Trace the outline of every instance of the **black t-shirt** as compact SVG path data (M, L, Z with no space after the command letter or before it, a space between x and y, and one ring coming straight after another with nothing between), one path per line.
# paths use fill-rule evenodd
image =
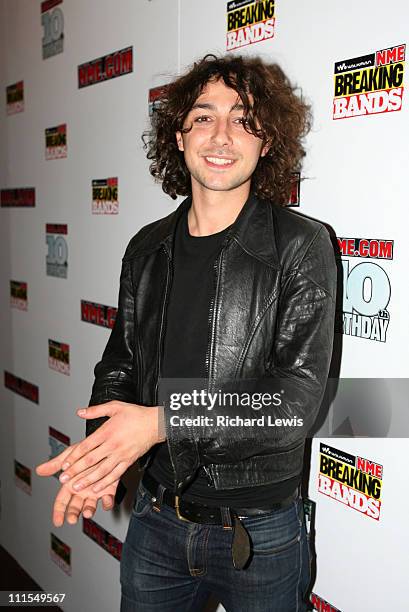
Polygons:
M168 304L161 372L161 378L205 378L205 359L209 338L209 311L211 298L214 292L214 273L213 266L228 228L211 235L196 237L189 234L186 210L181 216L176 228L174 247L173 279ZM280 501L292 494L300 482L299 476L275 484L261 485L225 490L216 490L209 480L204 470L200 468L196 476L182 494L185 499L216 506L249 507L267 506ZM170 459L167 441L157 445L153 452L153 458L146 471L164 486L172 490L174 485L174 472Z

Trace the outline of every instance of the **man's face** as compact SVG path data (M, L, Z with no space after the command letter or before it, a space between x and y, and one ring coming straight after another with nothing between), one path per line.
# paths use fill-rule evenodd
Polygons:
M226 86L223 80L208 82L187 116L183 127L193 127L188 133L177 132L176 137L179 150L184 151L185 162L192 178L192 186L196 183L203 188L213 191L230 191L238 188L250 181L260 156L264 156L268 150L268 146L263 147L262 140L246 131L243 124L243 105L236 91Z

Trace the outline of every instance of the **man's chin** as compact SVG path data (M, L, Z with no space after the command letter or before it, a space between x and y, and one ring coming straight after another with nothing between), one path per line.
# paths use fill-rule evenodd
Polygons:
M250 179L246 178L232 180L216 180L202 179L196 178L196 180L199 184L200 187L207 189L211 191L218 191L216 192L225 191L232 191L241 187L245 183Z

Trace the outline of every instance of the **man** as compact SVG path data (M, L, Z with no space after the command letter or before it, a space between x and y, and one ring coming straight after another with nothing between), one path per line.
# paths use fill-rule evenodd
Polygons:
M325 226L286 209L294 171L298 170L304 152L301 141L309 126L309 110L278 67L254 58L208 55L170 85L155 117L147 143L151 172L170 196L188 195L173 213L142 228L131 240L123 257L117 318L101 361L95 366L95 380L87 418L87 438L37 469L43 476L63 468L68 479L57 496L54 508L55 525L93 514L100 497L105 507L111 506L122 473L139 458L145 471L137 492L121 560L122 612L198 610L210 591L216 595L228 611L291 612L306 610L305 596L309 580L309 554L299 491L305 438L316 417L324 392L332 350L336 275L333 249ZM200 404L185 402L178 419L172 399L201 398ZM223 399L234 392L240 399L236 408L226 408ZM270 396L271 403L259 410L261 396ZM215 411L210 418L208 400L213 397ZM171 394L173 380L179 393ZM253 404L240 401L251 396ZM84 488L75 491L80 480Z

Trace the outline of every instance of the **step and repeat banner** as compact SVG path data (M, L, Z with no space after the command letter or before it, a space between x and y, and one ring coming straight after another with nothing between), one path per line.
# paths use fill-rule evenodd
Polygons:
M89 401L95 365L100 358L116 316L121 258L129 239L145 224L168 214L177 206L150 177L141 137L167 83L193 62L209 52L254 55L279 63L313 107L314 119L303 170L294 187L289 206L330 225L339 250L341 297L338 307L336 346L341 358L335 375L343 379L319 437L312 442L308 491L315 535L316 577L311 598L315 611L405 610L408 537L404 519L409 505L406 432L408 323L407 240L409 104L405 90L409 8L405 1L362 0L352 7L316 0L304 4L293 0L120 0L50 0L30 2L5 0L0 3L1 52L0 156L1 280L2 343L0 517L1 542L45 591L67 593L60 606L67 611L119 610L119 564L136 483L132 484L123 505L108 513L99 508L93 519L81 519L77 525L54 528L51 519L52 504L59 487L58 477L39 478L34 467L85 436L85 423L74 412Z

